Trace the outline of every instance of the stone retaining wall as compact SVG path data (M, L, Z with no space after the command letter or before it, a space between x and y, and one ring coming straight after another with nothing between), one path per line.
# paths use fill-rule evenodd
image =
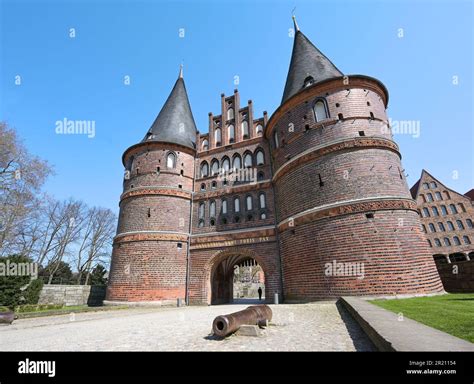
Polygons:
M97 306L101 305L105 297L106 287L104 286L60 285L44 285L40 295L39 304L63 304L67 306L87 305L92 306Z

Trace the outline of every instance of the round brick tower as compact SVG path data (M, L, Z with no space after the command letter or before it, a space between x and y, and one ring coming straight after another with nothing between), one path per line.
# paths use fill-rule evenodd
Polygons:
M149 301L164 302L185 298L191 206L191 192L193 188L196 128L181 71L172 91L158 116L142 141L126 150L122 158L125 169L124 189L120 199L120 213L117 234L114 240L110 274L106 300L114 302L124 301L129 302Z
M381 82L371 77L359 75L344 76L327 57L322 54L298 28L295 21L296 32L290 65L282 102L268 122L264 133L271 145L274 174L274 183L285 298L289 300L303 300L352 295L424 294L442 292L443 287L423 233L415 203L412 199L405 179L399 149L391 134L386 113L389 93Z

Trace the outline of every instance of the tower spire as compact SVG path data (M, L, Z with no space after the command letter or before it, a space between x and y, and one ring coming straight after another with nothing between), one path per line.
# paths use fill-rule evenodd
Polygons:
M294 27L295 31L299 31L300 30L296 20L296 17L293 13L292 17L294 25Z
M311 84L331 78L343 76L342 72L338 68L301 32L297 23L295 15L292 15L296 32L294 38L293 50L284 91L282 99L282 103L292 96L300 91L307 86Z
M197 131L186 89L183 77L183 67L181 63L179 77L176 81L174 86L168 98L146 135L142 141L143 142L152 140L178 144L192 148L195 148L196 131Z

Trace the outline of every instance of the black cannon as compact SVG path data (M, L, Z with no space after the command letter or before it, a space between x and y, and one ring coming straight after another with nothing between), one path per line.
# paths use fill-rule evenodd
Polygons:
M227 315L222 315L215 318L213 322L213 333L220 337L226 337L239 329L243 325L252 325L265 326L272 320L272 309L267 305L256 305L254 306L250 306L243 310Z

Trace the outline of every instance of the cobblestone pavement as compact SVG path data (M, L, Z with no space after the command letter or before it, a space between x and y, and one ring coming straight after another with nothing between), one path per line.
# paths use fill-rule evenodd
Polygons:
M0 350L5 351L126 351L174 351L178 350L269 351L337 351L374 350L372 344L350 315L333 302L321 302L308 304L293 304L271 305L274 315L271 323L259 338L233 335L223 340L216 340L211 334L212 321L218 315L230 313L246 308L247 304L173 308L137 308L98 312L94 312L17 320L10 326L0 326Z

